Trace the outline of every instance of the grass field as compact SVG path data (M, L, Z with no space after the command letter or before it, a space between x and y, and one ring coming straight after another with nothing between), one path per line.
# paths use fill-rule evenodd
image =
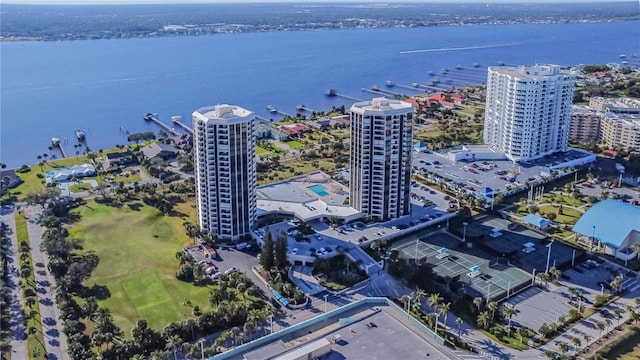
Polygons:
M144 205L131 207L125 204L121 209L91 202L78 210L82 219L70 228L71 238L80 239L85 252L91 250L101 259L91 278L85 282L85 286L102 285L109 289L110 297L100 301L100 305L110 309L116 323L128 337L137 319L145 318L151 327L159 330L172 321L192 317L192 308L183 305L185 299L189 299L193 305L198 305L204 310L210 308L208 301L209 289L180 281L174 277L179 265L175 257L176 252L191 241L184 232L182 218L164 217L154 208ZM192 219L194 210L189 204L180 204L176 209L186 215L184 219Z
M26 329L28 334L27 341L28 355L30 359L40 358L46 354L44 346L44 338L42 330L40 310L40 305L39 301L35 301L34 305L29 308L25 307ZM22 278L21 282L23 291L29 288L36 294L37 289L35 283L35 274L31 258L24 260L20 258L20 269L25 263L31 270L31 275L26 279ZM29 243L29 239L27 229L26 220L24 216L19 214L15 217L16 229L16 236L19 244L23 241ZM29 331L31 328L35 329L34 334Z
M285 144L294 149L304 149L305 147L305 145L298 141L292 140L291 141L285 142Z
M273 153L261 147L257 146L256 147L256 155L261 157L268 156L272 156L273 154Z
M74 193L91 190L92 188L92 186L90 184L86 183L80 183L78 184L74 184L69 187L70 191L70 192Z
M558 213L558 207L550 205L544 205L539 208L539 211L544 214L555 213L556 217L555 221L565 224L569 224L571 225L575 224L582 214L578 210L572 209L574 208L563 207L562 215Z

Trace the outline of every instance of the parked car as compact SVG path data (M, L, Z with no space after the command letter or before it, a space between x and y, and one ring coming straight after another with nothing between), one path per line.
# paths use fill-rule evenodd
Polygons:
M237 271L237 269L233 267L231 267L224 271L224 274L227 275L231 274Z

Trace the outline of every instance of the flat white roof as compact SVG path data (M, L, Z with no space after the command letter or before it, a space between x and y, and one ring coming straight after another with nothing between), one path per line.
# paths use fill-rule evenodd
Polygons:
M330 205L320 200L317 200L304 203L299 203L271 200L257 200L257 208L266 212L281 211L293 213L299 218L306 221L323 216L336 216L340 218L349 217L360 213L355 209L348 206Z

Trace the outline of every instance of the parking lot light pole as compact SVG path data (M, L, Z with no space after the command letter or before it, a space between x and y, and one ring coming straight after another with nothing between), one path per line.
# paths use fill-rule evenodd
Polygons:
M273 334L273 314L272 314L268 317L270 317L270 333Z
M418 262L418 249L419 239L416 239L415 252L415 263L417 266Z
M548 249L548 253L547 257L546 268L545 273L548 273L549 270L550 260L551 247L554 241L555 240L551 240L549 244L546 245Z
M468 225L468 223L467 222L463 222L463 243L466 242L466 229Z
M328 294L325 294L324 297L324 313L328 312L327 311L327 306Z
M536 285L535 284L535 277L536 269L534 268L532 272L532 286Z
M201 359L203 360L205 359L204 352L204 339L201 339L199 342L201 346Z
M604 293L604 283L602 283L601 286L601 294L603 297Z

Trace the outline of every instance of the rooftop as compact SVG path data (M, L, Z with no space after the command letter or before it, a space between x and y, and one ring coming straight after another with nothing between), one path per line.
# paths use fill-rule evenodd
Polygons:
M619 247L631 232L640 232L640 208L617 200L609 199L597 203L586 212L581 217L572 229L573 231L589 237L593 236L602 242L615 248ZM615 214L615 216L610 215Z
M322 358L327 360L348 359L406 359L425 358L437 360L460 359L442 345L442 338L434 339L432 332L412 318L408 318L405 312L396 305L384 298L365 298L355 302L241 346L212 358L216 360L229 359L245 360L264 359L289 359L294 354L301 355L311 344L315 348L329 345L330 351ZM327 339L340 338L327 344Z

